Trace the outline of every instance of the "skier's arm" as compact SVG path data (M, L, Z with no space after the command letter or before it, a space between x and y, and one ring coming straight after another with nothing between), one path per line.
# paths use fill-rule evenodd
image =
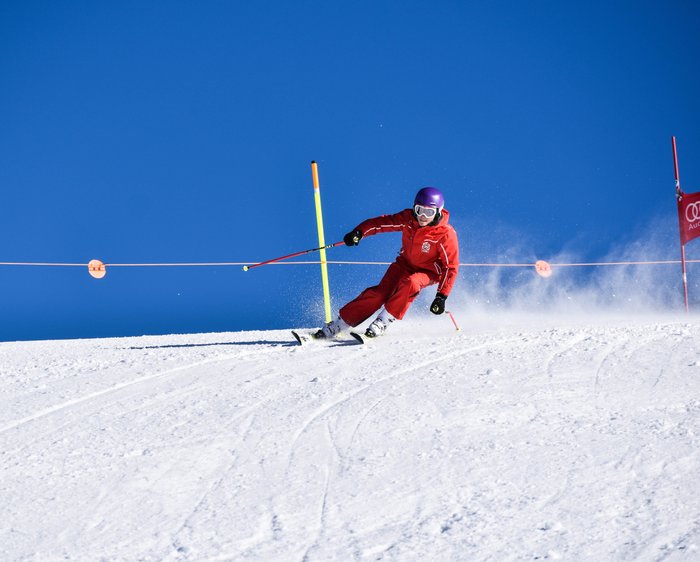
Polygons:
M370 236L382 232L392 232L401 231L412 219L412 212L409 208L398 213L385 215L365 220L356 227L362 234L362 236Z
M443 266L442 273L438 285L437 292L446 298L450 293L458 275L459 265L459 250L457 236L455 230L450 228L447 236L439 244L440 260Z

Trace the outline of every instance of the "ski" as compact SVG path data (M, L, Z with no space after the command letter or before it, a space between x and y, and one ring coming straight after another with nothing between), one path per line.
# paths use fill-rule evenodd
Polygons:
M292 330L291 332L294 337L299 344L300 345L304 345L311 342L315 340L315 339L312 333L308 333Z
M325 342L331 344L343 344L343 342L347 342L347 339L335 337L336 338L319 338L315 337L313 332L305 332L297 330L291 330L291 333L299 345L303 346L310 343L321 342ZM365 343L363 336L358 333L350 332L350 335L361 344Z
M361 334L357 332L351 330L350 335L361 344L367 343L365 337Z

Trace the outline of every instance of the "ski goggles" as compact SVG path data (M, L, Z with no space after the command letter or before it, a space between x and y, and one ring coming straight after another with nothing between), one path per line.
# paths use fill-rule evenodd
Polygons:
M429 207L418 204L414 206L414 211L417 217L421 215L427 218L434 218L439 210L435 207Z

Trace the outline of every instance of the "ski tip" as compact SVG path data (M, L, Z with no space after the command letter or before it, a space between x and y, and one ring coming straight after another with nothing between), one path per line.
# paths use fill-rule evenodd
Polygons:
M357 332L351 331L350 334L352 337L360 343L363 344L365 343L365 340L363 336Z
M306 332L297 330L291 330L291 333L300 345L305 345L316 340L313 333Z

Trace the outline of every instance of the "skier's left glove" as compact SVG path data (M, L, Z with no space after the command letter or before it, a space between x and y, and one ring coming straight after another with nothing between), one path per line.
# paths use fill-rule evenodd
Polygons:
M435 298L432 303L430 307L430 311L434 314L439 315L445 312L445 303L447 296L441 293L437 293Z

